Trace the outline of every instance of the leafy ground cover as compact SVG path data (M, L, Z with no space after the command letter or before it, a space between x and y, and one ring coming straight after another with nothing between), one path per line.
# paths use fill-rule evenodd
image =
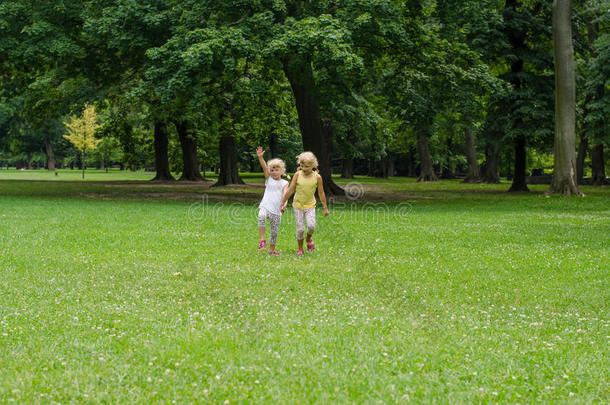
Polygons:
M318 215L317 251L297 259L293 214L285 213L278 243L282 256L273 258L257 250L256 207L262 191L260 175L247 176L248 186L214 188L204 185L152 185L143 178L101 177L95 181L43 181L32 172L29 181L10 179L0 175L0 402L121 403L248 402L495 402L602 403L610 401L608 377L608 314L610 223L610 191L585 187L586 198L545 197L546 186L534 186L530 195L508 195L505 186L465 185L449 181L419 185L411 179L382 180L361 178L349 183L358 199L334 199L328 219Z

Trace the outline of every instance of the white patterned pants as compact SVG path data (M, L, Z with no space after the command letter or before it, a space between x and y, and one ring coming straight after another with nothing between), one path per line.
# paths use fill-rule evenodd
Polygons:
M277 241L277 238L281 222L281 215L273 214L263 207L260 206L258 216L258 227L265 227L267 218L269 219L270 227L270 239L269 244L275 246Z
M307 234L310 235L314 232L316 224L315 210L315 206L302 210L304 209L293 208L295 218L296 226L296 236L297 240L304 240L305 223L305 219L307 222Z

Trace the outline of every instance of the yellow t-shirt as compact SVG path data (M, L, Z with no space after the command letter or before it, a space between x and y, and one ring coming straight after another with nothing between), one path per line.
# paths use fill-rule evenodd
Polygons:
M296 190L295 195L293 201L293 207L299 209L305 209L316 206L315 192L317 188L318 183L317 179L317 175L314 171L309 177L304 177L302 171L298 175L296 183Z

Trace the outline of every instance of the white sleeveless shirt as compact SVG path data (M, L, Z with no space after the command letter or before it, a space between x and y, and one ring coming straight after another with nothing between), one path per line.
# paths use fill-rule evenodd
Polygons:
M263 198L258 208L264 208L272 214L281 215L280 207L283 196L282 192L284 187L289 184L285 179L275 180L270 176L265 183L266 186Z

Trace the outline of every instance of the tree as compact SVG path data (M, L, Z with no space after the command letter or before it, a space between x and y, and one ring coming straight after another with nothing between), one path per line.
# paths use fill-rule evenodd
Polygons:
M281 28L282 35L273 42L273 57L281 60L284 73L290 84L294 95L304 149L313 152L318 158L319 170L322 177L325 190L329 195L341 195L345 193L343 189L334 183L331 174L329 142L324 136L330 133L323 131L320 108L319 83L316 79L316 71L343 69L348 72L359 67L360 59L351 47L346 21L333 14L332 4L325 11L322 3L307 9L300 7L298 2L290 2L282 19Z
M187 2L175 5L176 10L183 12L182 17L176 20L175 34L165 43L160 46L151 48L146 52L149 61L140 90L159 102L171 117L176 127L183 153L183 172L180 180L202 181L197 152L197 138L198 128L194 125L202 121L196 118L202 109L210 110L209 104L218 101L218 94L231 93L230 86L247 72L248 61L253 52L248 46L249 42L243 36L243 32L230 26L218 26L212 21L208 26L206 21L210 19L211 5L199 4L195 5ZM220 154L230 152L232 143L228 142L219 147ZM220 102L223 117L230 114L230 106ZM229 156L222 161L231 164L235 161ZM216 110L219 105L214 105L211 109Z
M150 67L151 61L146 55L147 50L163 45L167 41L176 25L177 15L181 10L172 10L172 5L162 1L152 0L109 2L102 0L94 0L87 3L82 12L85 21L83 32L88 41L88 48L92 54L96 55L96 65L83 66L86 73L95 77L105 96L113 106L128 104L133 108L146 112L148 120L153 122L147 128L152 128L154 143L154 151L156 174L152 181L175 181L169 170L169 155L167 125L169 116L174 116L167 106L160 102L153 92L139 86L143 81L145 71ZM112 118L117 128L111 128L113 132L118 132L128 166L133 164L134 146L133 133L126 122Z
M197 153L197 138L195 129L189 119L182 118L174 121L182 149L183 163L183 167L182 174L179 180L184 181L202 181L203 179L200 171Z
M574 54L572 42L572 23L571 18L572 0L554 0L553 7L553 34L555 65L555 84L556 90L555 125L554 172L549 192L567 195L582 195L576 183L575 156L575 81Z
M168 144L169 144L166 123L162 120L154 120L154 138L155 160L156 175L152 180L159 181L174 181L175 179L171 174L169 165Z
M220 101L220 112L218 116L219 125L217 126L219 138L218 148L220 159L220 167L218 180L213 186L218 186L234 184L245 184L239 175L238 166L236 137L239 135L236 124L235 107L237 95L233 85L229 85L223 94Z
M112 133L102 134L102 140L95 150L94 153L95 159L99 166L100 170L104 170L108 173L108 168L112 163L120 160L120 143L118 139L114 137Z
M87 55L85 41L82 31L82 0L65 0L59 8L52 3L39 2L30 0L4 0L0 9L0 80L0 91L6 104L13 107L10 133L16 137L27 136L37 141L40 149L46 152L47 169L54 170L55 155L53 150L61 138L61 133L58 129L61 119L91 97L94 90L92 83L82 76L79 67L84 58L89 57L88 63L94 66L93 55Z
M492 147L498 141L498 133L502 134L500 141L504 145L512 142L514 151L513 180L509 192L529 191L526 182L527 156L527 147L550 143L552 131L552 118L553 86L552 75L549 67L552 63L550 26L546 21L550 21L550 10L546 3L540 1L506 0L501 13L502 19L496 28L501 34L489 49L487 58L494 72L510 86L510 90L494 95L488 107L495 117L487 126L493 136L490 143ZM494 152L487 155L493 158Z
M583 115L581 137L581 148L579 148L579 158L583 161L587 146L592 144L591 155L592 185L599 185L607 184L604 160L604 145L608 146L610 142L610 86L608 78L610 77L610 16L608 12L609 0L602 1L587 1L581 16L585 23L587 39L579 42L587 44L584 62L580 65L584 68L578 73L584 77L584 98ZM581 168L579 163L577 170Z
M480 136L486 119L486 107L493 95L505 93L508 87L503 81L495 76L490 67L490 61L493 65L494 48L498 47L499 37L498 25L501 20L499 10L499 0L463 0L458 3L461 7L457 8L454 0L439 1L439 13L443 21L443 36L448 38L456 50L449 60L450 64L455 65L453 74L448 77L449 95L446 100L453 103L446 106L452 114L443 114L457 121L456 129L464 135L464 151L466 156L467 172L464 183L483 181L483 175L478 163L477 140Z
M63 137L67 139L81 152L82 170L82 178L84 179L85 176L86 156L87 151L91 149L95 149L102 140L94 137L95 132L100 126L97 122L97 116L94 107L90 105L85 105L82 117L73 116L69 121L65 123L69 134Z

